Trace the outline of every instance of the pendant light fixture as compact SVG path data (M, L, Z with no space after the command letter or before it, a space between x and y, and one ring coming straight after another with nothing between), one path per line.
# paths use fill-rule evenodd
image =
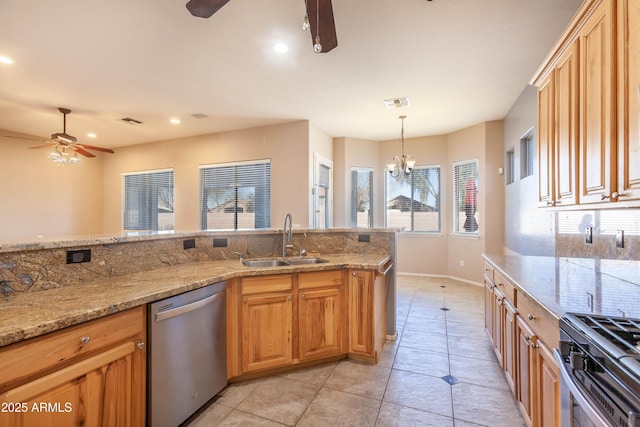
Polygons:
M303 19L303 22L302 27L303 31L308 31L310 30L310 26L308 14L307 4L307 0L305 0L305 15Z
M387 168L391 176L395 178L402 177L407 178L410 174L415 165L415 161L411 155L405 155L404 150L404 119L407 117L404 115L399 116L402 122L401 129L401 139L402 147L401 156L395 156L393 159L394 163L387 164Z
M319 14L319 0L317 0L316 13L316 19L317 29L316 33L315 42L313 46L313 49L315 53L321 53L322 51L322 46L320 42L320 36L319 29L320 25Z

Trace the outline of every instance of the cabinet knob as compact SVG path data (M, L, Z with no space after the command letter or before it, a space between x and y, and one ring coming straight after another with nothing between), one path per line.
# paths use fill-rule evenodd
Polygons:
M85 336L83 337L82 337L80 341L82 342L80 343L84 345L89 343L91 338L89 337L91 336Z
M300 297L302 298L300 299L304 299L305 297L305 296L303 293Z
M529 314L528 317L529 320L535 320L536 318L536 316L532 314Z
M144 349L145 345L145 343L143 342L138 342L137 344L137 348L140 349Z
M555 201L551 200L548 200L546 203L547 206L553 206L555 205Z
M352 272L352 276L356 276L356 273L354 272Z
M291 301L292 299L291 295L290 297L289 295L287 298L288 301Z

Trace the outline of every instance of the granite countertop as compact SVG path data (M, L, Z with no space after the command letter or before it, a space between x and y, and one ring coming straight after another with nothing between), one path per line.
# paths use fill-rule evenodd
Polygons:
M82 285L64 287L28 293L4 294L0 297L2 306L0 313L0 347L57 330L172 296L221 281L238 277L350 268L381 269L390 258L386 255L376 254L323 254L321 258L328 259L328 263L262 268L247 268L237 260L204 261L184 264L110 278L98 279Z
M640 261L607 260L582 258L564 258L510 255L483 255L486 259L496 266L501 274L516 284L530 297L546 308L558 319L568 312L615 316L623 316L640 319ZM593 299L593 307L589 306Z

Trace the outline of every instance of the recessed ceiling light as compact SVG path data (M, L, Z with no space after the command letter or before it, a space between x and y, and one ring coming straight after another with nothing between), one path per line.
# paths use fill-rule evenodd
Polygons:
M180 119L176 118L172 118L168 121L171 121L169 122L176 125L181 123Z
M288 47L285 43L279 42L281 43L276 43L273 47L274 50L279 53L284 53L288 52L289 48Z
M9 64L13 64L13 60L7 57L1 56L0 57L0 63Z
M95 138L98 136L94 133L90 132L91 133L87 133L87 137L91 138Z

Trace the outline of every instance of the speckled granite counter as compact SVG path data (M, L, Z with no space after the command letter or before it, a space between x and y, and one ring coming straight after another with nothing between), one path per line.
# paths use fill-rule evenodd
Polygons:
M533 299L549 310L558 319L566 312L588 313L621 316L623 312L627 317L640 318L640 262L634 261L609 260L582 258L564 258L506 255L484 255L485 259L495 266L502 275L516 284ZM593 299L593 307L589 306Z
M247 268L237 260L205 261L189 263L109 278L102 278L79 285L63 287L28 293L1 294L0 327L0 347L107 315L162 299L224 280L237 277L349 268L379 269L389 260L389 256L377 254L354 254L347 253L321 255L330 262L318 264L262 268Z

